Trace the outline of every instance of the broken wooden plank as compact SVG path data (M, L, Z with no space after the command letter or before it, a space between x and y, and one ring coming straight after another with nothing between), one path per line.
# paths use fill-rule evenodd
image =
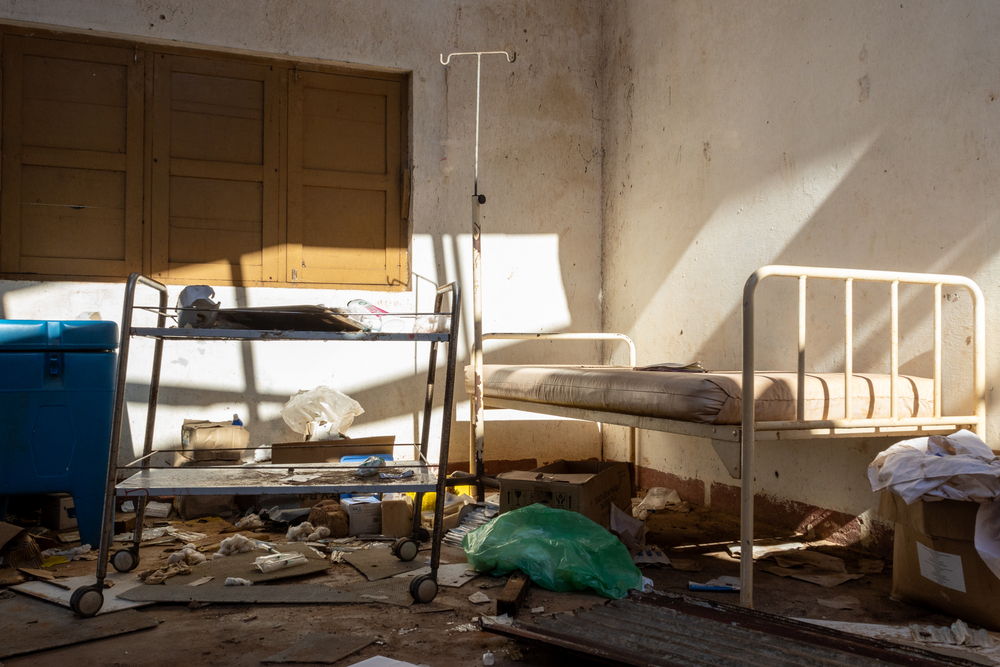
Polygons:
M531 580L527 575L522 572L518 571L511 574L505 586L496 600L496 616L507 614L513 617L516 615L527 594L530 587Z

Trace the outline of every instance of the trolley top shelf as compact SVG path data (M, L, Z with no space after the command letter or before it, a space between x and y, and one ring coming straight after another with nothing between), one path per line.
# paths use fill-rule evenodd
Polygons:
M371 332L304 331L296 330L254 330L203 328L153 327L148 328L134 327L129 330L132 336L166 339L185 340L250 340L323 341L390 341L413 342L448 342L449 333Z
M361 479L354 474L357 465L326 464L231 466L219 468L152 468L140 471L115 485L117 496L160 495L221 495L314 494L416 492L436 491L437 469L414 462L398 462L381 470L394 473L412 469L413 476L403 479L381 479L378 475Z

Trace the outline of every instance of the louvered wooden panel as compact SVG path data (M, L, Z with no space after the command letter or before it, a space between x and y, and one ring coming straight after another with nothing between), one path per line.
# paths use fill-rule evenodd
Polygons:
M2 220L0 224L0 270L10 273L111 277L124 276L141 267L142 145L142 61L133 49L7 35L4 40L3 159Z
M289 110L288 259L287 278L290 282L354 284L404 284L405 247L401 241L403 222L401 187L401 82L315 72L298 72L290 81Z
M161 54L155 55L152 175L153 264L158 277L210 281L268 281L279 279L279 204L278 97L277 76L271 66L220 59L205 59Z

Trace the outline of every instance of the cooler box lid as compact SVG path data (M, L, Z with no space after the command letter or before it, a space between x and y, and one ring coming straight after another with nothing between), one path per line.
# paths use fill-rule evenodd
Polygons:
M51 351L55 350L74 351L90 350L97 351L116 350L118 343L118 328L116 323L111 321L79 320L48 321L42 320L0 320L0 353L16 351Z

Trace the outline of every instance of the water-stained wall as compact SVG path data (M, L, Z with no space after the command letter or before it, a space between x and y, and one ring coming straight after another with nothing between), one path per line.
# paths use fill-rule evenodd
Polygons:
M977 280L986 292L988 333L1000 324L1000 240L996 184L1000 175L1000 81L998 77L1000 9L995 3L879 2L609 2L605 19L604 315L606 328L635 336L642 362L700 360L713 370L739 367L742 288L750 272L765 264L791 264L965 274ZM856 514L874 502L863 473L880 444L863 441L811 442L759 446L757 486L766 495ZM708 501L715 494L730 500L732 482L705 441L647 432L641 435L641 463L653 478L673 480ZM758 321L759 367L795 369L795 285L780 286L764 301ZM844 297L818 287L816 304L809 306L808 368L842 371L843 348L841 316ZM875 334L885 319L889 291L864 288L854 296L860 331L855 340L856 368L887 372L888 337ZM905 372L930 374L927 348L933 293L902 292L902 367ZM946 389L969 377L971 331L966 324L945 333ZM995 415L1000 404L992 387L1000 359L995 344L988 349L989 404ZM968 313L969 298L946 290L945 319ZM1000 423L995 418L988 434L994 447L1000 446Z

